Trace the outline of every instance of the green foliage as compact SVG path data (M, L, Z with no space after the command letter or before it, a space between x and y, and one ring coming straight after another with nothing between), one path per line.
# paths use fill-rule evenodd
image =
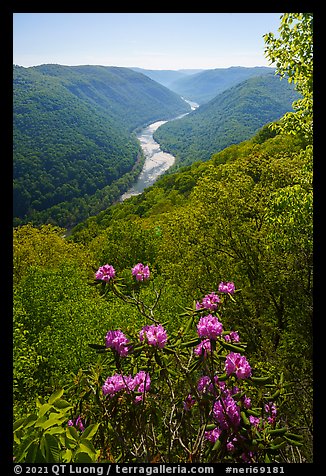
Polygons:
M281 18L281 24L279 28L279 38L272 33L265 34L264 39L266 44L265 53L272 63L276 63L276 72L282 77L287 77L289 82L294 83L296 88L302 96L293 105L295 112L286 114L282 120L280 126L283 131L292 134L302 134L309 143L312 143L313 125L312 119L313 117L313 13L284 13Z
M72 408L68 401L61 398L64 392L63 389L59 389L51 395L47 401L41 398L36 399L36 411L18 420L16 420L13 427L14 431L14 444L15 462L20 463L67 463L71 462L78 463L91 463L97 460L98 454L93 445L92 440L98 430L99 424L90 424L82 433L72 426L68 426L69 412L71 412Z

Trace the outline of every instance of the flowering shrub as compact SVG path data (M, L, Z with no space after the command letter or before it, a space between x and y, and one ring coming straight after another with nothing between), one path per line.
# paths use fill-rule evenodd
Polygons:
M244 354L246 346L237 331L224 329L220 313L225 313L229 299L234 300L237 291L233 282L221 282L217 290L194 302L194 308L186 308L184 327L167 331L156 319L154 312L160 294L154 290L157 299L151 307L142 302L135 290L127 294L117 278L113 279L106 282L108 290L124 301L136 306L145 319L153 321L134 333L129 330L128 338L120 331L108 331L105 346L89 344L100 352L113 351L112 376L106 376L100 390L102 406L97 416L103 421L103 428L111 428L110 438L103 434L111 455L119 455L125 462L146 461L164 461L219 462L223 461L246 462L267 462L280 460L280 451L290 443L299 445L301 437L289 432L276 409L276 399L282 399L285 394L283 376L278 380L269 375L258 376ZM149 267L139 263L132 268L132 275L138 283L147 280L150 275Z
M301 437L288 428L280 410L287 396L283 373L277 378L269 374L259 375L244 354L247 347L236 330L225 330L221 318L226 314L229 299L235 302L236 289L233 282L220 283L217 292L212 292L197 301L182 314L184 321L181 329L175 329L172 323L161 323L156 320L155 312L161 293L154 288L154 280L150 279L155 300L150 304L142 302L140 289L151 274L148 265L138 264L132 268L131 275L137 280L128 289L117 276L113 267L107 264L99 268L95 275L95 282L100 285L102 296L112 300L112 295L124 302L136 307L145 320L141 329L109 329L103 338L104 344L88 344L99 353L99 361L89 371L81 371L74 381L80 400L76 405L79 415L76 419L63 416L60 421L67 435L73 434L83 449L85 438L91 435L93 439L92 447L87 441L88 454L78 456L81 450L77 449L76 458L96 458L100 462L236 462L285 462L291 445L301 445ZM25 461L27 453L18 449L21 461ZM71 457L66 451L65 458Z

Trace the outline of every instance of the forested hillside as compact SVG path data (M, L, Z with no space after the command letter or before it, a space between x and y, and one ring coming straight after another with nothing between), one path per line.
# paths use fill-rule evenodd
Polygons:
M151 70L139 68L132 68L133 70L141 73L149 77L155 81L167 87L172 90L174 89L170 87L177 79L188 77L187 76L195 74L202 70Z
M267 58L278 62L278 74L285 75L294 83L299 94L293 110L272 124L266 124L247 140L215 152L209 160L195 162L163 177L141 194L109 207L76 226L68 238L63 238L64 230L48 224L38 227L29 224L14 228L13 292L14 310L13 333L14 458L16 463L227 463L277 464L314 462L313 429L313 226L312 13L282 15L279 39L270 34L265 37Z
M164 124L155 132L154 137L160 144L163 149L176 156L176 166L187 165L199 160L208 160L214 152L219 151L228 146L248 139L264 125L278 119L287 112L292 110L292 102L299 97L293 86L285 80L281 81L279 77L271 73L265 75L251 78L223 92L207 103L203 105L186 117Z
M30 68L14 67L14 211L15 223L32 220L37 223L50 221L67 227L108 206L121 192L125 191L140 170L142 153L138 143L132 131L139 127L159 119L167 119L189 110L189 106L174 93L144 76L126 68L88 66L72 67L56 65L44 65Z
M181 77L176 79L168 85L169 88L187 99L202 104L206 103L222 92L252 77L259 76L274 72L274 68L264 67L239 67L236 66L228 68L220 68L202 71L194 74Z

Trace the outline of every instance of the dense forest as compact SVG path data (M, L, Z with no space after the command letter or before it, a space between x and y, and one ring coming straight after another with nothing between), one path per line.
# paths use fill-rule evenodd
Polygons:
M223 92L207 103L201 106L190 115L163 125L154 133L155 140L159 142L162 148L176 157L175 169L181 165L189 165L195 161L200 160L204 161L209 159L214 152L218 152L226 147L248 139L262 127L269 122L277 120L287 112L292 110L292 102L299 97L292 85L271 73L260 76L255 76Z
M239 67L235 66L228 68L220 68L198 72L194 74L183 75L183 76L169 83L168 87L173 91L199 104L203 104L208 102L215 97L224 91L252 77L261 76L267 74L274 73L275 69L268 67Z
M174 93L144 76L126 68L88 66L72 67L56 65L43 65L29 68L14 66L14 210L15 224L31 221L38 223L50 222L68 227L103 209L119 197L131 184L140 171L142 163L142 153L133 131L156 120L170 118L189 110L189 105Z
M30 223L14 227L14 312L13 333L14 457L16 462L203 463L310 463L314 461L313 442L313 358L312 325L313 301L312 96L312 14L282 14L278 37L271 33L265 35L265 56L278 64L277 73L293 83L298 93L292 110L270 124L266 124L244 141L214 152L208 161L197 160L175 172L164 176L142 194L111 206L74 227L68 239L63 237L65 230L49 223L37 227Z

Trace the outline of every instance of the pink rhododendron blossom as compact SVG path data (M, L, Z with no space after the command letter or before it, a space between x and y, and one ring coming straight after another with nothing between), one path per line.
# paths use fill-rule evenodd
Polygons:
M194 350L194 353L198 356L202 356L206 358L209 353L211 353L211 346L210 339L205 339L199 344L198 344Z
M225 367L226 372L229 377L233 372L237 378L241 379L245 379L251 376L251 368L246 358L238 353L231 352L226 356Z
M226 293L233 294L235 291L235 286L233 282L221 282L218 287L218 291L222 293Z
M254 415L250 415L249 417L249 421L251 425L257 428L260 424L262 420L261 419L261 418L253 416Z
M125 336L121 330L110 330L107 334L105 340L106 347L115 350L121 357L125 357L128 354L129 350L128 345L129 341L126 336Z
M248 409L251 408L251 400L249 396L248 398L245 394L242 399L244 408Z
M265 404L264 408L266 413L269 413L269 415L267 419L268 423L273 424L275 423L276 419L277 412L276 405L272 402L267 403L269 404Z
M132 269L132 275L135 276L136 280L139 281L143 281L149 279L150 275L150 271L148 265L145 266L141 263L137 263Z
M201 317L197 325L197 330L199 337L211 339L216 340L218 336L220 336L221 335L223 331L223 327L221 323L216 316L212 316L211 314Z
M206 431L204 435L205 439L213 443L215 443L217 439L218 439L222 432L223 431L217 428L212 429L214 430Z
M118 393L124 391L130 394L132 391L144 394L144 393L150 389L151 380L149 374L144 371L139 371L134 377L130 376L125 376L118 374L112 376L107 378L102 387L102 391L104 395L108 395L112 398ZM142 400L143 395L139 395L135 397L135 404Z
M168 339L167 334L163 327L164 326L159 325L155 326L156 325L147 325L142 328L142 329L139 334L140 341L142 342L146 339L148 344L154 346L158 347L162 349L165 345Z
M204 393L213 392L214 388L214 386L209 376L201 376L199 380L197 385L197 389L200 393ZM218 377L216 374L214 377L214 384L220 386L220 384L218 381ZM221 382L221 384L224 384L224 382Z
M195 398L190 394L188 394L188 395L184 401L183 403L183 407L185 411L190 411L193 406L196 402Z
M223 336L225 341L227 342L231 342L231 343L235 342L239 342L240 340L240 339L239 335L237 331L231 331L230 333Z
M227 429L231 427L236 428L240 425L240 409L235 400L231 396L227 396L221 403L221 399L217 400L213 407L213 411L214 417L219 424L221 429Z
M196 307L197 310L203 309L207 309L211 311L215 311L217 308L220 301L220 299L218 295L213 292L204 297L200 304L197 300Z
M227 451L232 452L235 450L235 444L238 440L238 438L236 437L231 437L233 438L229 438L226 446L227 450Z
M100 280L107 282L112 278L116 277L115 276L115 270L113 267L113 266L107 264L105 265L100 267L95 274L95 279Z
M144 393L145 391L149 391L151 382L150 376L147 372L143 371L139 371L135 376L133 380L132 386L134 391L136 391L140 393Z
M68 426L74 426L78 429L83 432L85 429L85 428L81 419L80 414L75 421L71 420L68 421Z

